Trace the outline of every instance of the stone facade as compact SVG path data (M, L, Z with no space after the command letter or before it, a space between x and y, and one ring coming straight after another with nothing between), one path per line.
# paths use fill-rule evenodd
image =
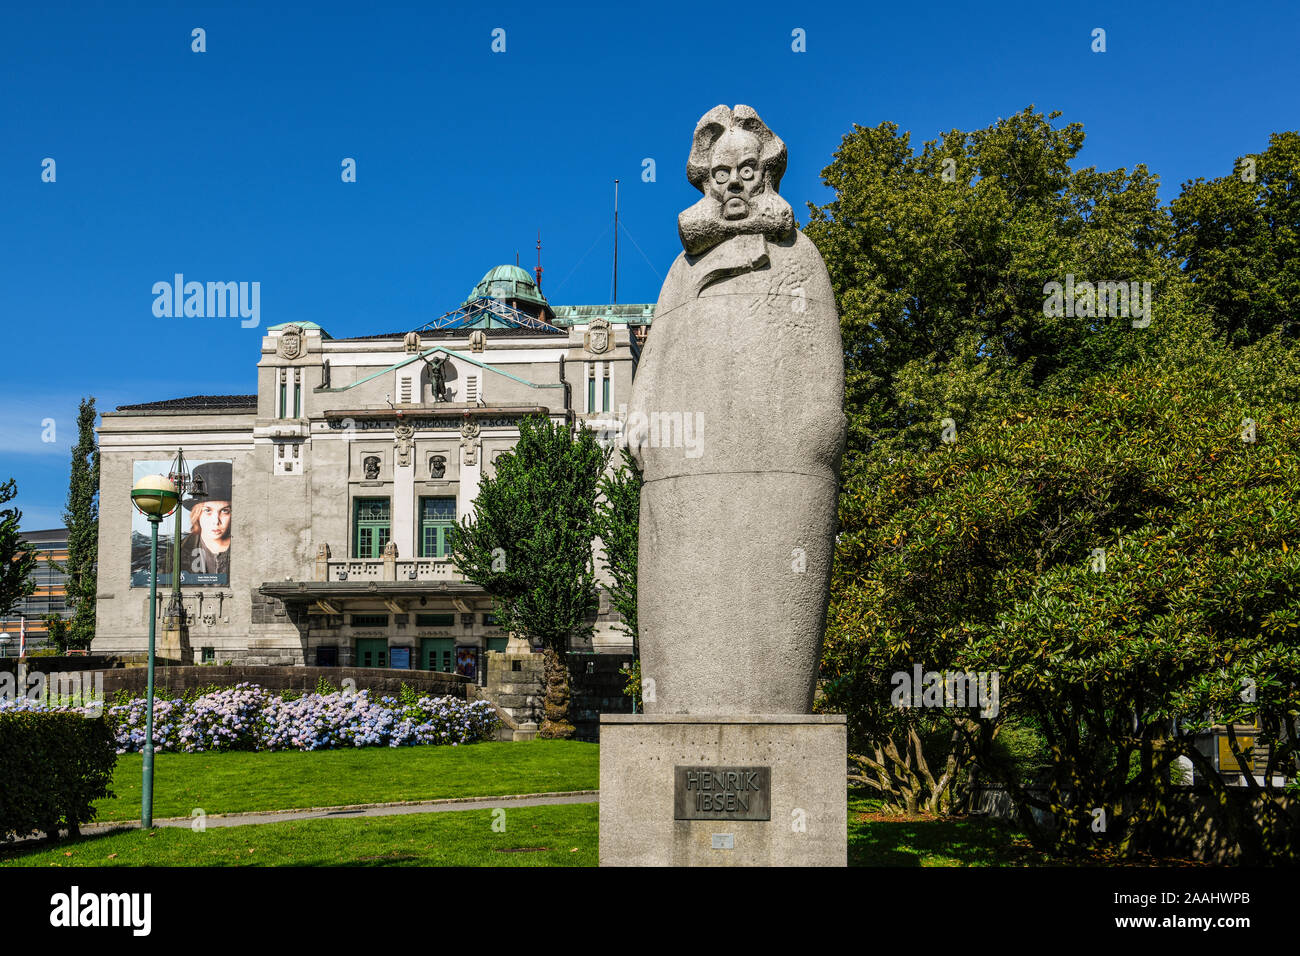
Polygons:
M141 654L148 643L148 567L132 569L130 491L142 462L169 462L179 447L191 462L229 462L228 568L219 585L203 580L181 588L189 637L177 663L403 666L453 670L484 682L488 651L530 650L493 623L491 598L456 572L445 552L445 526L469 515L481 481L517 440L521 418L536 413L575 426L583 422L611 441L620 429L618 410L630 397L634 365L653 309L644 305L551 307L524 270L502 266L489 273L462 306L418 331L336 339L310 321L273 326L261 338L255 395L191 397L122 407L102 415L98 627L94 653ZM630 644L603 592L592 638L575 650L627 651ZM169 565L160 554L159 630L170 598ZM159 532L170 537L173 518L167 518ZM598 576L608 582L597 550Z

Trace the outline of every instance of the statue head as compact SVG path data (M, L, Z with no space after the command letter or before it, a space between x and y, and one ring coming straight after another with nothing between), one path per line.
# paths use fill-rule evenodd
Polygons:
M705 195L703 199L679 216L679 232L688 254L698 255L734 235L757 233L774 240L786 239L794 229L792 209L777 192L787 159L785 143L773 133L751 108L740 104L733 109L720 105L706 113L697 125L687 166L687 179Z

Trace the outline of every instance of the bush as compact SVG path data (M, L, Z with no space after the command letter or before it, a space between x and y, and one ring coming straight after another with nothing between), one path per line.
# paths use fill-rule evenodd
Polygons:
M111 795L108 788L116 761L116 747L105 718L89 718L74 712L49 712L32 709L6 709L0 713L0 767L4 767L4 785L0 789L0 836L24 836L41 829L54 838L63 825L75 836L81 824L94 819L93 801Z
M424 697L405 687L400 699L392 697L372 698L368 692L305 693L298 696L274 695L249 682L215 690L190 699L155 698L153 737L156 752L201 752L217 750L311 750L347 747L440 744L457 745L492 739L500 720L489 702ZM146 707L143 697L111 705L106 712L113 725L119 752L138 752L144 748Z

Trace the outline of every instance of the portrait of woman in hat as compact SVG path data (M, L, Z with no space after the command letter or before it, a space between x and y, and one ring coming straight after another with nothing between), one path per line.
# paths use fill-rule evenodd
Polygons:
M232 464L228 462L206 462L196 466L193 472L190 491L182 503L189 513L190 531L181 541L181 563L182 575L229 575L232 520Z

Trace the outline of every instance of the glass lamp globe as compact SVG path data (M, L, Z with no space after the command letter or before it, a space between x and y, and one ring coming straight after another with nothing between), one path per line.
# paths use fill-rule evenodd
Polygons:
M143 515L163 517L172 513L179 501L179 496L175 486L170 479L162 475L150 475L142 478L136 483L131 492L132 502Z

